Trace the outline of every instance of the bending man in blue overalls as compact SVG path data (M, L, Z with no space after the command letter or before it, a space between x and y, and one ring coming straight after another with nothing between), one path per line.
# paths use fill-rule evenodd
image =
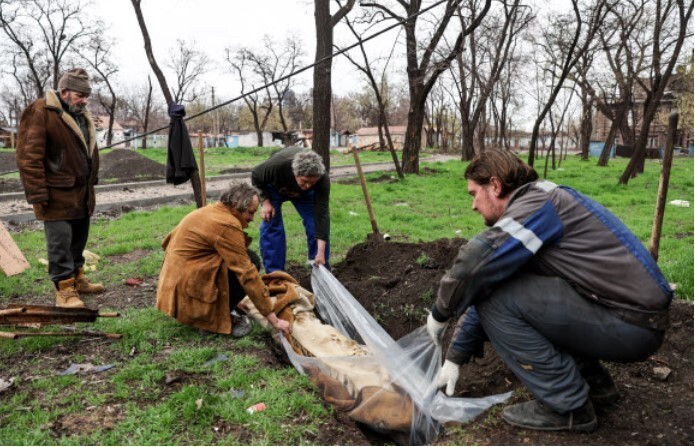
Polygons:
M295 147L288 147L277 152L264 162L254 168L251 175L252 183L260 192L262 203L261 209L260 248L266 274L279 270L285 271L286 253L286 239L281 208L283 202L290 200L301 217L305 230L308 247L308 256L315 266L324 265L328 267L329 251L329 204L330 180L320 156L311 150Z

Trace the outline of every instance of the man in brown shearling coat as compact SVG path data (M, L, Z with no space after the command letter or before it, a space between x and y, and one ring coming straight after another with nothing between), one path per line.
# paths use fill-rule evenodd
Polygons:
M48 90L45 97L35 101L24 110L20 119L16 158L27 201L33 205L36 217L44 222L49 264L49 275L56 288L56 305L63 307L85 307L80 298L79 293L97 293L104 290L103 285L90 283L83 273L84 259L83 252L88 238L90 221L95 205L94 187L98 179L99 159L93 120L86 108L91 90L88 73L84 69L78 68L64 72L58 84L58 91Z
M259 198L256 190L245 182L228 187L220 196L220 201L189 213L165 238L162 244L165 251L164 262L158 279L157 308L184 324L210 332L232 334L232 319L230 314L247 294L259 311L275 329L285 333L291 333L290 322L278 318L273 311L268 289L261 279L256 266L252 263L247 248L251 241L244 230L253 219L259 205Z

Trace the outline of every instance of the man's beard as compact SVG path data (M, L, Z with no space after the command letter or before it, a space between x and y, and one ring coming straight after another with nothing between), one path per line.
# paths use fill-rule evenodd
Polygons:
M74 104L76 105L69 105L69 112L75 114L82 114L85 112L86 108L86 106L84 105L80 105Z

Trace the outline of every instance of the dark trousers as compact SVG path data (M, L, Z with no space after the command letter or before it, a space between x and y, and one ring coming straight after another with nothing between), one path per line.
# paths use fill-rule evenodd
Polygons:
M285 271L286 255L286 237L282 213L282 204L287 201L291 202L301 217L305 231L308 250L308 259L313 260L317 252L317 242L315 238L314 201L314 190L306 191L298 197L293 198L280 194L272 185L268 185L271 203L275 210L275 216L268 222L262 220L260 228L260 246L265 272L270 273L280 270ZM325 256L327 267L330 253L330 242L326 240Z
M617 362L632 362L644 360L657 351L663 340L663 331L652 330L630 324L618 318L604 306L592 302L581 296L565 281L559 278L524 274L516 277L496 290L489 299L484 300L476 305L478 315L487 335L495 349L505 363L536 398L557 412L564 413L580 408L588 398L588 387L577 366L577 360L605 360Z
M47 255L49 263L49 275L51 280L57 285L58 281L64 280L75 276L76 272L84 265L85 260L83 254L87 241L89 233L90 221L90 217L88 216L80 219L55 221L44 221L44 228L47 246Z
M232 270L227 270L229 287L230 307L230 311L233 311L239 303L246 295L246 293L235 274ZM247 250L247 253L252 263L256 266L257 270L260 270L261 262L258 254L251 250Z

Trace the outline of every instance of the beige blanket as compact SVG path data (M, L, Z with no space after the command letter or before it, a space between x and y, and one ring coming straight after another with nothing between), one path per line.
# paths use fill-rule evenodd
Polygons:
M268 286L276 315L292 323L292 335L286 337L296 353L321 360L321 367L305 367L305 371L321 392L324 399L340 410L349 412L350 417L380 430L406 432L410 430L413 408L411 399L393 384L387 371L372 354L367 346L361 345L348 338L331 326L321 323L314 311L314 295L303 288L289 275L281 271L262 276ZM249 315L266 328L270 329L270 324L255 308L247 296L241 303L249 309Z

